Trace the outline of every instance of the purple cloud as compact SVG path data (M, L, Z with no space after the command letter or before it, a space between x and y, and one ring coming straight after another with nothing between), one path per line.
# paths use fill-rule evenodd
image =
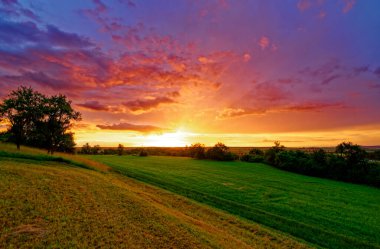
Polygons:
M104 125L97 125L98 128L108 130L120 130L135 131L145 133L157 132L161 132L166 130L168 129L161 128L156 126L148 125L139 125L128 123L118 123L120 124Z

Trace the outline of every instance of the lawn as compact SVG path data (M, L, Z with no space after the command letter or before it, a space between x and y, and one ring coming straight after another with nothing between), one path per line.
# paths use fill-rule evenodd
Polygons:
M238 162L221 162L202 160L196 160L188 158L167 157L104 156L90 156L95 160L106 164L119 173L168 190L195 200L226 211L230 213L284 232L319 246L330 248L380 248L380 189L364 186L305 176L279 170L263 164L257 164Z
M105 170L85 168L69 162L63 162L43 156L43 152L27 150L13 153L0 144L0 182L0 248L195 248L308 248L303 242L257 224L243 220L229 214L166 191ZM67 155L61 155L64 159Z

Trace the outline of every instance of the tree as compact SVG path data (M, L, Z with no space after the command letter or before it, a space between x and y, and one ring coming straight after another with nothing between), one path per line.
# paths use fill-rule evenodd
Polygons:
M37 122L43 115L42 111L42 107L45 97L41 94L35 91L30 87L21 86L16 90L12 91L0 106L0 118L8 122L11 126L9 130L11 135L10 140L13 140L16 144L18 151L21 145L25 141L27 137L35 128Z
M232 161L237 159L238 158L237 155L234 154L230 152L228 147L224 144L219 142L218 143L214 145L215 146L207 150L206 154L206 158L214 160L223 161Z
M274 146L269 149L265 152L265 159L267 162L268 163L272 165L275 165L276 161L276 157L278 153L285 150L285 147L282 145L281 145L279 141L275 141L274 144Z
M37 127L38 131L44 136L47 150L48 150L48 153L53 154L62 144L67 133L66 132L71 128L73 120L80 120L81 118L80 113L75 111L71 106L71 101L67 100L66 96L62 95L56 95L51 97L44 100L43 110L44 118L38 122Z
M92 148L92 153L90 153L96 155L101 153L101 149L100 145L94 145Z
M198 159L204 159L206 157L205 152L205 147L204 145L199 143L194 143L196 144L193 144L188 148L190 157Z
M255 148L254 148L250 150L248 154L246 154L242 155L240 159L241 161L250 162L263 162L264 160L264 152L262 150Z
M122 144L119 144L117 149L119 157L120 156L122 156L123 155L124 147Z
M83 145L80 151L81 154L91 154L92 150L91 145L90 147L89 143L87 143Z
M350 142L344 142L336 146L336 153L340 155L342 157L346 159L348 164L351 165L359 164L365 161L366 157L366 151L362 149L359 145L355 145Z

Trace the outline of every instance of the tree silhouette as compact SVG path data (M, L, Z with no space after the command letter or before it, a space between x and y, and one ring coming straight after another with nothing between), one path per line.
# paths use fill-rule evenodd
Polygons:
M80 120L80 113L75 111L71 106L71 101L67 100L66 96L62 95L56 95L51 97L47 97L29 87L22 86L10 93L0 106L0 118L7 121L10 125L9 133L11 134L10 140L15 142L19 150L21 144L25 144L37 147L46 148L51 155L58 150L68 152L72 152L75 145L73 138L73 133L69 132L73 120Z
M25 141L28 135L36 128L36 124L43 116L42 107L45 97L41 94L35 91L30 87L21 86L16 90L11 92L8 96L3 102L0 106L0 118L5 120L9 122L11 126L9 131L11 135L11 139L15 142L18 150L20 149L20 145Z

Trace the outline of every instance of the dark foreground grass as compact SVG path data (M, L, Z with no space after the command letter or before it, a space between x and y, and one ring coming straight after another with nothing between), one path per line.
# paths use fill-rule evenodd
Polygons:
M307 248L305 245L285 235L263 228L259 225L244 221L230 215L203 205L198 204L180 196L138 182L113 173L106 173L69 166L58 162L3 157L0 163L0 248L191 248Z
M38 154L27 154L11 152L4 151L0 151L0 161L2 157L3 158L22 159L26 159L45 162L57 162L66 163L66 164L87 169L95 169L83 163L72 160L59 156L54 156Z
M240 162L220 162L169 157L146 157L92 156L92 158L110 166L116 171L127 176L158 186L228 212L282 231L319 246L331 248L380 248L380 190L375 188L294 174L276 169L263 164L252 164Z
M21 150L17 150L16 145L9 143L0 143L0 158L11 158L15 160L19 159L23 159L34 160L38 162L45 162L43 161L52 162L59 162L78 167L100 171L105 172L109 170L109 167L101 163L79 156L73 154L61 153L56 153L53 155L49 155L46 151L39 149L23 146L22 145Z

